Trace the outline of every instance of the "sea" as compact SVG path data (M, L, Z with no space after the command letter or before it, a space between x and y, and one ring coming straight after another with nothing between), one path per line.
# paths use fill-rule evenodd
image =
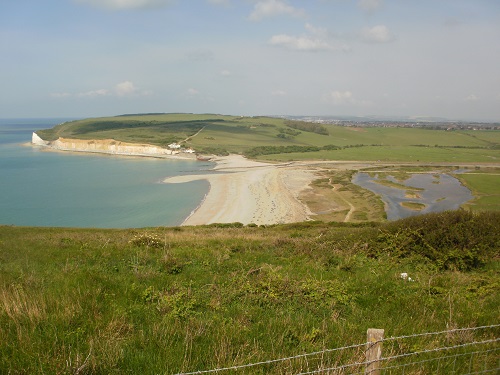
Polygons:
M37 130L50 128L69 119L59 118L37 119L0 119L0 225L99 228L136 228L180 225L200 204L209 190L208 181L197 181L180 184L167 184L162 182L166 177L187 174L201 173L213 167L213 163L187 160L182 160L49 151L30 145L32 133Z

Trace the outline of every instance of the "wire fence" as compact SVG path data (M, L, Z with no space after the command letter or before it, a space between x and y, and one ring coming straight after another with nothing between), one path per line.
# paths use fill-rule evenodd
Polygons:
M268 374L299 375L313 374L348 375L362 374L368 375L389 375L403 374L407 375L438 374L468 375L477 374L500 374L500 324L486 326L463 328L386 338L382 336L376 339L370 336L370 329L365 343L324 350L276 359L211 369L179 373L175 375L216 374ZM383 330L374 330L379 332L383 334ZM372 357L375 352L376 358Z

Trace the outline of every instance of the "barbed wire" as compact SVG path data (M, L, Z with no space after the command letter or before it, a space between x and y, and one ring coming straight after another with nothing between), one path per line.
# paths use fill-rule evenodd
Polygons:
M434 335L454 333L464 331L478 330L482 329L499 328L500 324L493 324L495 325L491 325L475 327L460 328L448 330L434 332L422 333L418 334L406 335L394 337L390 337L379 340L378 342L391 341L401 339L428 336Z
M287 361L316 355L357 348L366 347L367 342L360 344L355 344L337 348L329 349L276 359L262 361L248 364L231 366L221 368L177 373L174 375L189 375L206 374L234 370L238 370L263 365ZM368 344L373 345L381 342L399 340L410 338L430 336L444 334L449 334L459 332L480 330L484 329L499 328L500 324L495 324L476 327L459 328L455 329L440 331L415 334L392 337L384 338ZM456 346L437 348L419 352L407 353L395 356L382 358L376 361L378 362L405 357L418 354L435 352L455 348L486 343L499 342L499 338L478 342L474 342L456 345ZM316 370L297 374L298 375L318 374L326 371L343 370L357 366L365 366L375 361L366 361L362 362L358 362L335 367Z
M441 356L438 358L434 358L402 364L397 365L385 366L384 366L383 370L388 370L396 368L406 367L411 366L420 365L434 361L439 360L455 358L467 356L471 356L471 357L478 354L483 354L495 352L500 350L500 348L494 348L496 349L491 349L487 350L461 353L445 356Z
M318 374L327 371L339 370L343 370L350 367L359 366L365 366L371 364L375 362L382 362L387 361L413 356L424 354L437 352L460 348L474 345L478 345L492 343L500 341L500 337L495 339L486 340L482 341L478 341L450 346L431 349L424 350L410 353L405 353L397 355L387 357L383 357L377 360L359 362L351 364L333 367L298 373L297 375L305 375Z
M268 364L286 361L320 354L328 353L336 351L351 349L361 347L365 347L366 343L351 345L343 347L331 349L327 349L315 352L301 354L294 356L286 357L278 359L269 360L248 364L242 365L238 365L222 368L207 370L203 370L191 372L179 373L174 375L190 375L211 373L223 371L234 370Z

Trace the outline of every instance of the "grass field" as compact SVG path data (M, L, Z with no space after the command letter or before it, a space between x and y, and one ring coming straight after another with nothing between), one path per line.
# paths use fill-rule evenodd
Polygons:
M458 177L472 192L475 197L473 201L465 205L465 208L476 211L485 210L489 210L500 211L500 168L484 169L473 172L458 175Z
M356 128L322 124L325 134L299 129L292 129L286 119L267 117L243 117L212 114L162 114L160 115L135 115L88 119L69 122L37 133L44 139L53 140L59 137L90 139L112 139L129 142L146 143L165 146L172 142L180 142L203 153L223 154L227 153L250 154L256 148L264 146L314 146L322 150L316 152L274 153L268 149L265 154L259 154L258 158L268 160L304 160L309 159L426 162L485 162L498 163L500 159L500 131L451 131L414 128L390 128L378 127ZM340 148L336 150L322 149L325 148Z
M264 227L239 227L228 225L196 227L111 230L0 227L0 374L75 374L150 373L169 374L250 363L352 344L363 340L367 328L385 328L387 336L394 336L498 323L500 218L498 213L483 213L479 215L460 211L423 216L385 224L342 225L314 222ZM327 354L318 358L265 366L258 369L241 370L238 374L288 374L357 358L340 358ZM413 281L403 280L399 275L406 271ZM432 345L447 345L436 338ZM411 351L426 343L417 341ZM470 366L458 359L457 366Z
M410 146L362 146L360 147L353 147L337 150L302 153L276 154L258 156L262 160L286 161L301 160L327 160L350 161L371 161L394 162L425 163L498 163L500 159L500 150L484 149L452 148L420 147Z

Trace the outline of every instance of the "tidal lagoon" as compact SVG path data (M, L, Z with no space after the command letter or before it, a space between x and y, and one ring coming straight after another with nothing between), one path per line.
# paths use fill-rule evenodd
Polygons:
M197 173L211 168L213 163L185 160L162 159L62 152L53 152L29 145L33 131L48 128L70 119L0 119L0 225L75 227L117 228L179 225L201 203L209 188L207 181L196 181L181 185L161 183L166 177Z
M460 181L448 174L440 173L436 174L424 173L413 174L403 181L398 181L389 176L387 180L406 186L410 192L414 187L416 190L409 197L406 189L381 184L378 176L371 176L367 173L358 173L352 178L354 183L379 195L385 204L385 208L388 220L395 220L411 216L433 212L439 212L449 210L456 210L464 203L474 198L469 189L461 185ZM405 203L416 204L422 206L421 210L404 207Z

